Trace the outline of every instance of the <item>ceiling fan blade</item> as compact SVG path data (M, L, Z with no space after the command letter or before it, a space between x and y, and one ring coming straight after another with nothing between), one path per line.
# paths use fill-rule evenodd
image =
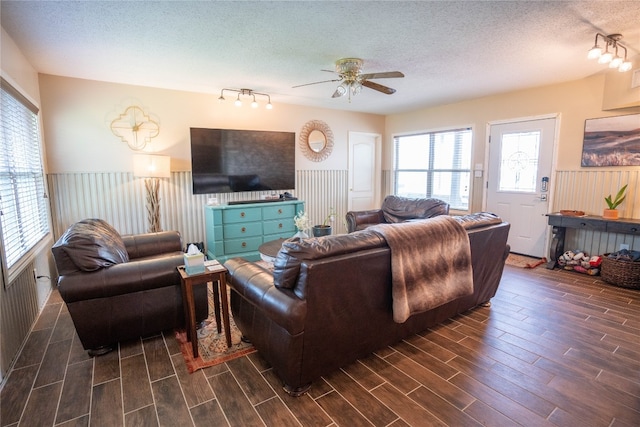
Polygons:
M394 89L389 87L373 82L365 80L366 81L362 81L361 85L369 88L389 95L393 94L397 91Z
M333 80L328 80L315 82L311 83L303 84L294 86L291 88L296 88L305 86L318 84L332 82L336 82L342 80L340 79L331 79Z
M363 74L360 77L365 80L369 79L388 78L399 78L404 77L404 73L397 71L392 71L390 72L371 73Z

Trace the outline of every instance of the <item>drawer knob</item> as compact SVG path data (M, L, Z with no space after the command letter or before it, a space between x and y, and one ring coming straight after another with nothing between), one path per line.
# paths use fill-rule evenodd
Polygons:
M638 229L634 227L635 228L631 228L631 231L635 233L636 231L637 233Z
M242 242L241 246L244 248L247 246L246 242Z
M243 219L245 216L245 212L241 212L240 215Z
M246 227L242 227L241 230L242 233L245 233L246 231Z
M283 224L281 223L279 223L278 227L281 228L283 228Z
M282 214L282 209L278 209L278 214Z
M580 224L581 227L586 227L587 224L583 222L581 223Z

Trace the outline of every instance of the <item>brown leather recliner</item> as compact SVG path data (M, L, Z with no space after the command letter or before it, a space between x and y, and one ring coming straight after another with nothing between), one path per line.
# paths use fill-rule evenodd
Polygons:
M384 200L380 209L376 209L363 211L349 211L346 215L347 228L349 233L367 228L372 225L383 223L396 223L416 219L422 219L431 218L440 215L447 215L449 212L449 204L442 200L433 198L425 199L415 199L389 195Z
M105 221L98 219L86 219L72 225L55 243L52 250L58 272L58 289L67 306L82 344L91 356L103 354L111 350L117 342L151 335L162 331L184 326L184 317L180 278L177 267L184 264L181 235L175 231L122 236ZM203 320L208 314L207 290L205 286L195 286L194 291L197 320Z

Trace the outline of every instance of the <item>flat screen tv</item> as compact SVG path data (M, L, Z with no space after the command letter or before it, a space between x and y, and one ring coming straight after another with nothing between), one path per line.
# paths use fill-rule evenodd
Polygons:
M190 129L191 146L193 193L198 194L223 193L251 191L271 191L276 192L295 189L295 132L289 132L194 128Z

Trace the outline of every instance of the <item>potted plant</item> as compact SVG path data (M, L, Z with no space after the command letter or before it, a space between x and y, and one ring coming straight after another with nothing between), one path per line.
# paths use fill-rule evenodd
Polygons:
M616 208L624 201L626 197L625 192L628 184L625 185L619 190L614 199L612 199L611 193L609 196L605 197L605 201L608 205L608 209L604 209L603 217L607 219L618 219L619 213Z
M335 213L333 209L334 208L330 208L330 212L325 218L322 224L313 226L312 230L314 237L319 237L333 234L332 233L332 226L328 224L329 221L333 222L335 218Z

